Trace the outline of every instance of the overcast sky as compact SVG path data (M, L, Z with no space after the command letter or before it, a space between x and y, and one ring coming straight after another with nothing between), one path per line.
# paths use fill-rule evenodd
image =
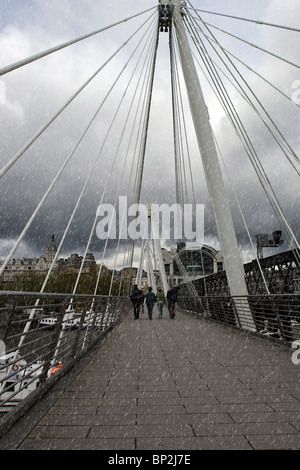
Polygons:
M0 0L0 68L64 42L105 27L149 8L153 10L86 40L0 77L0 168L4 166L65 103L86 80L152 15L157 4L155 0L108 2L92 0ZM44 253L53 232L59 244L74 207L128 83L132 80L117 120L114 124L77 211L60 255L67 256L75 252L83 255L98 206L108 180L104 202L113 202L116 194L127 195L131 164L130 156L125 161L127 134L118 151L119 141L141 68L133 58L122 76L35 219L14 256L38 256ZM0 180L0 257L5 259L63 163L72 150L120 71L136 47L154 29L150 20L132 40L84 90ZM168 35L161 32L157 62L141 201L173 204L175 200L174 157L172 127ZM258 233L271 233L281 227L259 183L249 159L205 77L199 69L200 77L214 132L253 241ZM232 85L224 78L226 86L274 188L291 228L299 240L299 177L260 119ZM300 4L298 0L200 0L193 0L193 7L292 27L299 28ZM198 12L204 20L295 63L299 63L299 33ZM296 95L294 87L300 79L299 69L215 30L216 36L223 46L244 61L290 98ZM243 76L294 151L299 157L299 108L246 68L235 62ZM205 243L219 249L218 238L199 153L187 109L187 123L190 140L191 163L197 203L205 205ZM247 261L254 256L233 192L224 174L238 239ZM103 245L94 233L89 250L101 260ZM113 246L107 253L107 263L111 266L113 262ZM112 174L108 177L116 151L118 156ZM124 177L118 194L118 185L125 165ZM286 238L282 249L290 248ZM265 255L278 252L265 249ZM138 67L132 79L130 74Z

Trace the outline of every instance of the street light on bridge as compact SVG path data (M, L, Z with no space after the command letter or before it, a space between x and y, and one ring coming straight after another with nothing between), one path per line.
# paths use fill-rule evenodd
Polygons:
M275 231L272 233L273 239L270 240L268 234L259 234L255 236L257 240L257 258L259 259L263 258L263 247L278 247L282 245L283 244L283 240L281 238L282 231Z

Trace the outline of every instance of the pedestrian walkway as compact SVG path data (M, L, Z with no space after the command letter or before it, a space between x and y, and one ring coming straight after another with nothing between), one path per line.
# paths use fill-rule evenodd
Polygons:
M146 313L141 313L139 319L135 321L130 313L85 367L33 428L28 427L27 435L23 437L17 448L27 450L193 450L300 449L300 395L299 378L300 366L294 365L291 360L292 351L249 334L178 312L175 320L170 320L165 307L163 320L159 320L155 309L153 321L149 320ZM10 437L10 449L15 439Z

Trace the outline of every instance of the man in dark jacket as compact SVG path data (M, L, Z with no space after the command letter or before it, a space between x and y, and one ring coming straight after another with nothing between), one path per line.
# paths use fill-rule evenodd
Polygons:
M130 295L130 298L133 304L134 312L134 318L137 319L139 318L140 306L141 299L142 295L142 293L138 288L136 283Z
M150 287L149 286L148 291L145 296L146 305L147 305L149 319L152 320L152 315L154 303L156 302L156 296L154 292L152 291L152 287Z
M167 293L167 297L169 313L171 319L173 319L175 318L176 306L177 296L177 292L173 287L171 284L170 288Z

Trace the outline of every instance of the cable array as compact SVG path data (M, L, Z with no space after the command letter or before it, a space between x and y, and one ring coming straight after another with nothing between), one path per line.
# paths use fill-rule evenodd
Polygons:
M118 166L120 167L119 179L114 181L114 207L125 184L130 203L140 204L150 123L159 38L159 27L157 11L151 8L118 22L29 57L0 69L0 76L11 72L101 33L146 13L152 12L141 24L47 121L0 170L0 180L38 140L45 132L101 73L122 53L128 54L128 58L115 78L80 136L38 203L0 269L1 276L48 198L65 172L75 153L79 149L92 126L96 126L104 106L122 81L123 91L105 132L101 132L98 152L93 160L64 230L57 252L40 291L45 292L49 280L80 205L92 180L101 166L106 166L107 171L106 179L97 186L97 192L100 196L98 207L103 205ZM214 35L213 30L244 44L250 48L293 68L300 69L298 64L220 27L204 21L199 12L286 30L295 33L300 29L245 18L197 9L188 1L189 7L184 10L184 23L192 45L195 62L212 90L239 139L282 229L294 250L296 262L300 265L299 246L296 236L284 213L277 195L230 92L232 88L256 115L291 168L299 177L299 158L296 151L281 130L275 119L259 97L237 64L248 70L298 110L299 106L280 88L226 46ZM170 69L173 134L176 202L181 205L191 202L195 205L197 200L195 177L189 140L189 131L180 73L180 65L176 35L172 26L169 32L170 56ZM72 294L76 294L86 258L95 233L98 216L96 211L85 246L85 251ZM215 137L216 144L236 200L251 244L254 249L249 229L234 187L234 182L226 167L226 162L222 155L222 146ZM115 151L109 162L105 165L104 149L115 128L118 119L123 120L123 124L118 126ZM102 257L94 291L97 296L103 266L106 258L113 222L112 218L108 225L107 237L102 248ZM123 251L123 266L132 267L136 243L127 239ZM118 264L121 241L118 237L108 295L112 293L114 274ZM183 270L176 252L170 248L179 266ZM267 293L268 286L260 268ZM124 223L125 214L121 214L120 223ZM129 78L125 78L130 68Z
M275 123L268 111L232 60L229 55L236 58L228 49L224 48L212 32L211 26L200 17L196 9L190 8L185 18L185 22L187 30L195 47L195 59L222 106L236 133L241 141L254 169L262 187L271 205L280 225L291 245L295 250L296 261L299 265L299 244L293 231L282 209L278 198L251 139L226 87L223 77L230 77L230 81L243 99L254 111L275 141L278 147L291 165L294 171L299 175L299 157L288 141ZM284 93L260 75L258 75L294 105L299 108L298 104L293 101ZM263 52L270 54L294 67L300 68L299 66L269 51L260 48ZM222 67L215 62L213 56L220 59ZM253 43L246 41L248 45L257 48ZM250 71L254 69L249 66ZM244 61L239 61L246 65Z

